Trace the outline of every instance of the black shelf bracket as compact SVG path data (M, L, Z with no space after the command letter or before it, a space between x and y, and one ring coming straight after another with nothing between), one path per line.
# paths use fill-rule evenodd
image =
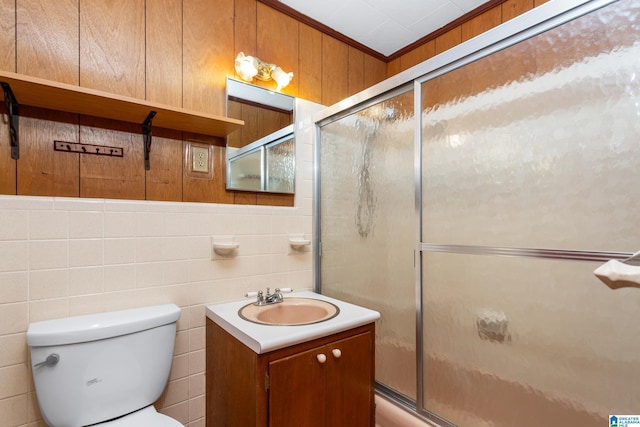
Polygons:
M149 156L151 148L152 138L152 121L157 113L156 111L150 111L150 112L145 120L142 125L143 140L144 146L144 152L145 170L150 170L150 163Z
M9 118L10 143L11 151L11 158L16 160L19 159L19 135L18 131L19 127L19 106L16 98L9 84L5 82L0 82L0 85L4 92L4 99Z

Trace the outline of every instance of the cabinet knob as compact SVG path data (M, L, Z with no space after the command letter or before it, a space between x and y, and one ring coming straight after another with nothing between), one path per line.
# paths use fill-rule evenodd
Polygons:
M318 354L317 356L317 360L321 363L325 363L327 359L325 354Z
M332 353L335 358L340 358L341 356L341 350L339 349L334 349L333 348Z

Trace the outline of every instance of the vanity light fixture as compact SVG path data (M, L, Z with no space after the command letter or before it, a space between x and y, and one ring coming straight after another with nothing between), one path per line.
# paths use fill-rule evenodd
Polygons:
M265 62L256 57L246 55L242 52L240 52L235 59L235 69L241 79L248 82L252 81L254 77L259 80L264 81L274 80L277 84L277 90L279 91L288 85L293 77L293 72L286 73L279 66Z

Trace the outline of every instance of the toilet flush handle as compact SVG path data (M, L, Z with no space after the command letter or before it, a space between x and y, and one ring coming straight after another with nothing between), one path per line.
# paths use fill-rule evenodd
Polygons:
M46 366L50 367L55 365L59 362L60 358L60 357L57 353L53 353L49 355L48 355L46 359L44 361L37 363L32 367L34 368L38 368L42 366Z

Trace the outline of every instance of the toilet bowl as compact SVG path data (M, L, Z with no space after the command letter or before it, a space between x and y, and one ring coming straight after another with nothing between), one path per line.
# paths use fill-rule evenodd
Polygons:
M166 385L171 367L176 333L176 323L180 316L180 308L173 304L162 305L31 323L26 334L30 349L32 369L38 403L45 422L51 427L78 427L91 425L97 427L178 427L183 425L178 421L157 412L153 404L161 395Z
M153 405L151 405L133 413L114 420L99 424L95 427L182 427L183 425L176 420L163 414L158 413Z

